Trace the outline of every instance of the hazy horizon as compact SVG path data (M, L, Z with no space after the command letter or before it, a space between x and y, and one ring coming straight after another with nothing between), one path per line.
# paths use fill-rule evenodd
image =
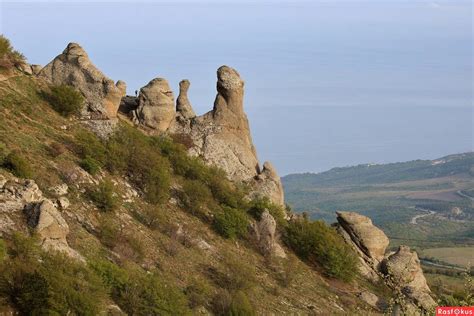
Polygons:
M112 79L126 81L131 94L155 77L166 77L177 98L179 80L186 78L191 81L189 97L197 114L203 114L212 108L215 95L215 70L224 63L237 69L246 82L245 104L259 158L272 161L281 175L296 172L320 172L334 167L370 163L382 163L434 158L473 150L474 128L472 60L472 3L468 1L333 1L301 2L269 1L261 3L200 2L196 0L176 3L136 2L0 2L0 31L33 63L45 65L63 50L69 41L79 42L85 48L94 64Z

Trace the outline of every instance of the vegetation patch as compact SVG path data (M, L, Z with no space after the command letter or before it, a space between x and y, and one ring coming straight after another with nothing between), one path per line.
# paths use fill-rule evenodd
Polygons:
M58 112L61 116L67 117L78 114L82 108L84 103L84 98L82 94L73 87L68 85L60 85L51 87L50 93L45 94L46 100L50 103L54 110Z
M350 281L355 277L357 270L357 260L356 255L350 247L344 242L342 238L333 228L329 227L322 221L311 221L307 219L300 219L291 221L286 229L285 241L290 248L303 259L311 263L321 266L324 271L328 276L337 278L346 281Z

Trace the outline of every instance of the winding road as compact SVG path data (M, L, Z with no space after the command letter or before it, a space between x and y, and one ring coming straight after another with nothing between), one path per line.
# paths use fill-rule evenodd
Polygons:
M426 212L425 214L420 214L416 215L410 220L410 224L417 225L417 220L421 218L436 214L436 212L434 211L420 208L416 208L416 210Z

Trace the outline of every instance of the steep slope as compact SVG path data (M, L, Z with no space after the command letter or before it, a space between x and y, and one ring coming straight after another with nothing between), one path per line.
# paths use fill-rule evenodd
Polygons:
M11 68L2 67L0 90L0 312L25 314L122 315L175 315L198 314L232 315L273 314L336 314L379 313L395 304L391 299L400 295L383 282L370 280L358 271L357 250L332 227L296 216L281 206L255 194L255 181L278 180L272 165L266 164L250 178L242 176L243 183L213 164L204 155L192 156L187 146L173 140L175 133L149 131L139 120L144 118L137 113L138 127L128 118L102 117L102 122L113 128L104 134L94 126L97 117L84 117L79 111L76 116L64 117L52 110L74 102L76 85L63 87L64 81L57 82L62 89L54 90L49 81ZM246 121L241 102L243 83L236 71L226 67L218 70L218 93L214 110L200 118L193 118L187 98L178 98L179 111L169 124L181 124L192 134L211 124L218 125L211 135L222 137L221 130L236 128L235 124L227 125L230 115L241 123ZM142 91L134 111L148 107L169 107L170 94L162 80L158 80L158 89L152 93ZM82 111L90 99L87 93L83 93ZM253 150L250 139L244 150ZM62 97L51 98L59 90Z

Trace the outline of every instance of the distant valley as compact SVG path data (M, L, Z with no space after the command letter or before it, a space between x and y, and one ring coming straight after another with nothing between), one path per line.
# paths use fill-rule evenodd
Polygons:
M328 222L335 222L335 210L350 210L359 212L372 218L376 224L383 228L389 235L393 246L402 243L414 246L431 247L474 244L474 152L452 155L433 160L418 160L406 162L386 164L366 164L348 167L336 168L317 174L309 173L288 175L282 178L287 202L298 212L306 211L312 219L322 219Z

